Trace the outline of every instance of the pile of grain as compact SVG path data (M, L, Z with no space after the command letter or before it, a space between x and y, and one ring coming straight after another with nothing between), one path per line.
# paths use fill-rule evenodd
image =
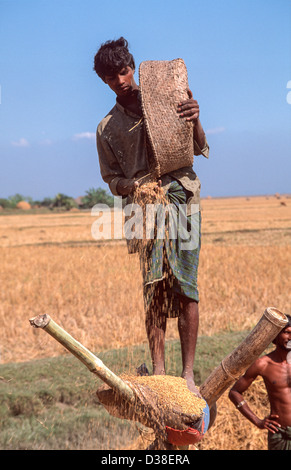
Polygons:
M202 440L195 446L190 446L190 450L236 450L240 451L245 450L267 450L267 437L268 431L259 429L250 422L243 416L240 413L228 398L228 391L226 391L217 402L217 416L213 425L205 434ZM244 396L253 411L261 418L269 414L269 403L263 379L258 378L244 394ZM155 435L151 430L139 428L140 437L126 447L132 449L142 450L149 446L155 439Z
M148 388L158 396L159 404L164 407L174 408L185 414L190 415L201 416L206 404L205 400L197 396L190 391L184 378L166 375L154 375L150 376L124 376L123 379L133 384L133 385L138 384Z

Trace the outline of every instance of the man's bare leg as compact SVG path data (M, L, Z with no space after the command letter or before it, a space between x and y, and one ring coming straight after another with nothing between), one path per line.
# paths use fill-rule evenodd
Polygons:
M194 364L199 322L199 312L198 303L191 299L181 297L181 311L178 320L178 328L180 337L182 356L182 360L183 368L181 376L186 379L188 388L194 393L200 395L199 391L195 385L193 368Z

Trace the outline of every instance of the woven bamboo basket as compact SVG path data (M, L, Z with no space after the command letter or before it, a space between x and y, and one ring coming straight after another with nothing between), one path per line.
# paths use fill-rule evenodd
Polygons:
M158 177L175 170L185 167L193 165L194 146L193 139L193 122L187 121L179 116L177 109L180 102L188 99L187 89L189 88L187 71L186 66L183 60L179 58L171 61L145 61L140 64L139 71L139 83L143 113L150 152L150 169L153 176Z

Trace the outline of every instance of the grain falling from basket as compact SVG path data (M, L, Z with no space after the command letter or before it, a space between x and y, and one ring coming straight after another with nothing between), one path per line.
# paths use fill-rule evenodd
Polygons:
M165 208L169 203L163 188L158 185L157 182L148 182L136 188L133 195L133 203L138 205L142 210L142 219L138 220L138 224L142 227L142 239L134 239L134 244L137 251L139 252L141 260L144 263L147 270L151 268L150 267L148 257L148 252L152 247L154 239L147 237L150 228L149 225L150 221L149 220L147 209L151 205L160 205ZM167 230L165 230L165 237L169 236Z
M152 259L151 255L155 239L157 235L157 218L164 226L163 266L163 277L162 281L163 297L164 298L162 307L156 297L152 304L152 311L155 318L155 322L160 322L159 318L161 314L161 308L164 315L172 317L174 307L173 302L174 296L171 292L174 280L173 274L166 252L165 246L168 244L171 250L173 241L170 237L169 230L169 223L167 219L169 216L169 209L170 203L163 188L158 185L156 181L150 181L136 188L133 197L133 202L141 207L143 220L138 220L143 228L143 239L135 239L133 244L135 249L139 254L141 269L143 273L148 273L152 268ZM150 221L147 217L147 207L150 205L160 206L163 220L159 217ZM148 233L147 229L152 230L155 234L155 238L147 238Z
M136 188L134 194L134 202L140 204L142 208L149 204L160 204L167 205L168 201L165 195L163 188L158 185L156 181L148 182Z

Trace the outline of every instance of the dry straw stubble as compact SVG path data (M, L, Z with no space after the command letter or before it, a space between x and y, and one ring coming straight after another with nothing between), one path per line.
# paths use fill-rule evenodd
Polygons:
M0 217L0 275L1 279L0 306L0 339L1 363L27 361L68 353L53 340L30 327L27 319L39 314L47 313L54 317L61 325L90 350L95 351L120 348L142 343L147 344L144 325L144 316L139 261L137 255L128 255L125 241L96 244L91 236L91 213L69 214L4 215ZM222 331L239 331L253 328L267 305L274 305L284 312L290 312L291 220L291 199L287 197L270 197L202 199L202 245L199 270L200 310L199 336L210 336ZM215 425L207 433L201 444L205 449L257 449L266 448L266 435L247 422L232 405L225 394L218 400L218 415ZM265 416L269 411L265 396L253 385L250 394L260 416ZM176 320L171 320L167 328L167 340L178 339ZM133 369L137 366L134 357L128 357Z

